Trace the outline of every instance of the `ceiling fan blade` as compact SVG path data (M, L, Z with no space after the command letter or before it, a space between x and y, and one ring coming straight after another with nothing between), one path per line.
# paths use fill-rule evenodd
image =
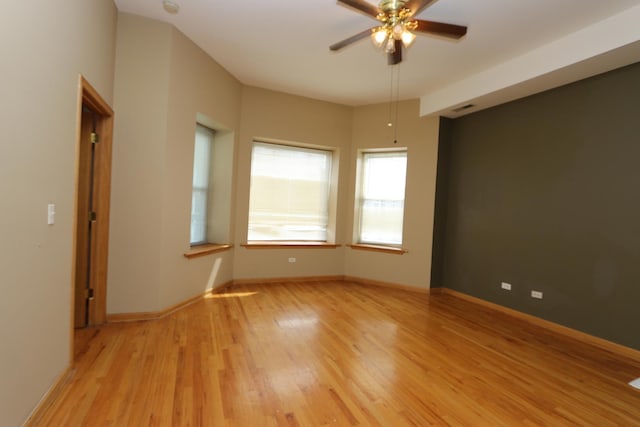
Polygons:
M336 0L338 2L362 12L365 14L370 16L374 18L378 15L379 11L377 7L370 3L364 0Z
M464 36L467 32L467 27L457 25L438 22L422 20L414 20L418 23L415 31L443 36L451 38L458 39Z
M353 43L365 38L369 37L372 33L372 29L368 29L361 32L339 42L333 44L328 48L332 51L336 51L341 49Z
M436 1L437 0L410 0L406 2L404 7L409 9L412 11L411 12L410 16L414 16L418 14L427 7Z
M391 53L388 54L388 65L395 65L401 62L402 60L402 53L403 45L401 40L395 40L395 51Z

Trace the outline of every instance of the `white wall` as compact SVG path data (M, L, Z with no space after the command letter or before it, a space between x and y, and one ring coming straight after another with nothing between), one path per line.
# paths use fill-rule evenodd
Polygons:
M75 149L77 122L78 77L81 72L108 103L112 103L116 14L112 0L70 0L59 2L44 0L3 2L0 20L0 230L0 337L2 344L0 355L0 426L20 426L70 362L72 231L74 195ZM50 227L45 223L48 203L56 203L56 223Z

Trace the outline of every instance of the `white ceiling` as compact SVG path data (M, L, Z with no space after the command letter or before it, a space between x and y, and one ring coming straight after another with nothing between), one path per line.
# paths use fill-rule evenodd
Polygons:
M468 26L468 34L458 41L419 35L400 66L400 99L421 98L421 114L437 113L455 117L450 108L469 103L477 105L472 111L640 60L640 0L439 0L418 15L419 18ZM174 25L244 84L350 105L362 105L389 101L391 69L386 62L386 56L365 39L338 52L330 52L327 46L376 25L376 21L332 0L174 0L182 7L176 16L163 11L162 0L115 0L118 10L168 22Z

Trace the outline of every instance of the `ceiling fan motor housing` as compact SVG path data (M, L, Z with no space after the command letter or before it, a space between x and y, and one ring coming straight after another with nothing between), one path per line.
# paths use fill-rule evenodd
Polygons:
M403 9L406 3L406 1L402 0L382 0L379 5L379 9L384 12L388 13L396 11Z

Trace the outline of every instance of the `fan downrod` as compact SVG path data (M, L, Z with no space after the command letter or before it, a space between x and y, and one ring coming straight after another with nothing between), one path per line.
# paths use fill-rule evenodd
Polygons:
M397 11L402 10L406 4L406 0L382 0L379 4L379 9L383 12L388 14Z

